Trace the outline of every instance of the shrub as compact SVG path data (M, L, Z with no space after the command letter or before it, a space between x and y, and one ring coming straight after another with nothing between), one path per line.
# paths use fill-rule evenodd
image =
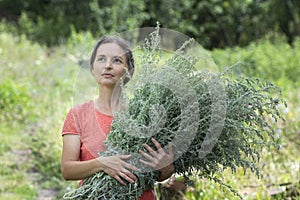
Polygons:
M15 124L21 122L25 122L31 106L30 102L31 98L28 92L28 90L25 86L15 82L15 81L7 79L5 79L0 82L0 119L1 123L3 122Z
M300 62L299 60L300 54L299 37L295 42L293 46L289 45L286 41L285 37L277 34L271 34L262 39L251 43L251 44L244 48L238 47L222 49L217 49L211 52L213 58L219 67L223 69L238 63L236 69L236 74L243 74L250 77L258 77L262 79L270 81L284 89L291 87L295 88L300 86L299 78L300 70Z

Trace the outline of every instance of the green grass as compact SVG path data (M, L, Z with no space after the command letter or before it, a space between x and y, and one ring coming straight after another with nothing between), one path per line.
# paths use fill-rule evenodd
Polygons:
M26 152L24 148L27 145L23 143L24 136L15 133L19 133L23 130L19 129L22 127L14 128L13 130L1 127L0 129L1 141L1 147L0 158L1 162L0 173L0 199L29 199L27 200L33 199L36 195L36 191L33 184L30 183L29 177L27 173L26 173L29 168L30 170L30 163L27 163L24 153L22 158L22 148L24 152Z
M5 116L1 114L0 133L1 137L0 154L1 163L0 170L1 174L0 199L34 199L38 197L40 189L64 190L69 185L61 178L60 167L61 141L60 130L67 107L70 107L70 94L72 90L72 82L74 78L70 69L73 63L66 58L64 54L65 48L59 48L56 50L47 49L36 44L30 42L24 38L15 38L6 33L0 33L0 54L1 58L0 81L0 85L7 85L7 87L0 87L0 94L6 95L5 100L11 104L5 104L1 101L5 109L0 112L5 112ZM30 97L25 101L29 103L24 113L24 104L19 104L20 100L22 96ZM22 88L23 93L19 94L15 89L18 84ZM15 120L15 116L21 116L19 120ZM18 106L22 109L14 109Z

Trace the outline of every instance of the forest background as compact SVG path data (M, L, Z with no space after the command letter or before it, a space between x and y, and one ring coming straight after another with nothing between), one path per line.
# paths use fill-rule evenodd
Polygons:
M260 179L250 172L237 171L235 174L225 171L223 181L231 185L245 198L254 199L282 198L299 198L300 162L300 40L300 1L296 0L163 0L123 0L87 0L83 1L69 0L0 0L0 132L1 136L0 151L0 199L61 199L63 193L74 187L77 183L68 183L62 179L60 171L61 138L60 133L64 118L72 103L73 88L78 70L76 59L84 47L91 46L103 34L121 32L141 27L155 27L158 20L163 28L171 29L192 37L207 50L220 69L238 64L241 73L273 82L281 88L289 107L281 109L286 121L275 128L281 140L281 149L262 152L260 166L262 174ZM231 199L235 197L232 193L212 181L194 177L196 184L185 195L187 199Z

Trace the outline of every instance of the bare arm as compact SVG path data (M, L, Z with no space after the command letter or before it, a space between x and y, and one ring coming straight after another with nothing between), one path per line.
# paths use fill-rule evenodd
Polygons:
M159 170L160 174L159 178L158 176L158 181L163 181L169 178L170 177L171 177L175 170L175 168L173 164L173 163Z
M109 175L113 177L122 184L125 185L124 179L131 183L138 179L136 177L130 170L139 170L135 167L125 162L126 159L130 158L130 155L121 155L117 156L101 157L94 159L86 161L80 161L79 157L80 157L80 135L69 135L64 135L63 140L62 165L62 173L63 177L67 180L80 180L92 175L99 171L103 171Z

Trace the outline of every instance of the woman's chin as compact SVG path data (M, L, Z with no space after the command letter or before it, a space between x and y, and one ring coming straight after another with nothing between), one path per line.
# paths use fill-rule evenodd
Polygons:
M107 87L112 87L112 88L117 84L115 80L102 80L98 82L99 85Z

